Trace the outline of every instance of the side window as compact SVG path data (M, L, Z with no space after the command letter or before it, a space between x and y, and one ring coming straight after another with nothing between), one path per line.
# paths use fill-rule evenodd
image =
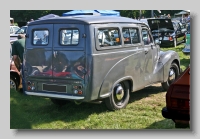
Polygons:
M101 47L110 46L116 46L121 45L119 30L118 28L106 28L102 29L98 29L98 33L97 31L98 35L99 44Z
M124 28L122 29L123 37L124 44L131 44L130 34L129 29L130 28Z
M79 41L79 30L77 29L64 29L60 30L60 44L63 45L78 45Z
M123 34L123 38L124 44L133 44L141 42L139 40L139 36L138 29L134 28L123 28L122 30Z
M141 42L140 41L139 37L139 33L138 29L134 28L131 28L129 29L130 31L131 43L133 44Z
M34 30L33 33L34 38L33 39L33 44L36 45L47 45L49 40L49 31L47 30Z
M142 29L142 37L144 44L144 45L148 45L152 43L153 42L148 30L146 29Z

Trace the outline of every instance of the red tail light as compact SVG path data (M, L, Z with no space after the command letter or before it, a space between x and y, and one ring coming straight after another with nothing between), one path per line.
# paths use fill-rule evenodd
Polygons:
M172 41L173 41L173 39L170 35L169 40Z
M171 99L171 107L177 107L178 106L177 101L177 99Z
M184 108L189 108L190 106L189 105L189 101L188 100L180 99L171 99L171 106L175 108L175 107Z

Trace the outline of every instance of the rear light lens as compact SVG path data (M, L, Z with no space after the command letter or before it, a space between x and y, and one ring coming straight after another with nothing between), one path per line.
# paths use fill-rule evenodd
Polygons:
M80 89L78 92L79 95L82 95L82 91Z
M73 88L73 93L75 94L82 95L83 93L82 88L83 90L83 86L81 85L74 85Z
M31 81L28 81L27 83L28 87L27 85L27 90L31 91L32 89L32 91L35 90L35 83L31 83Z
M189 104L189 100L179 99L171 99L171 107L175 107L184 108L189 108L190 107Z
M173 37L170 36L169 39L171 41L173 41Z
M29 86L28 85L27 90L31 90L31 86Z
M177 103L177 99L171 99L171 106L173 107L177 107L178 106Z

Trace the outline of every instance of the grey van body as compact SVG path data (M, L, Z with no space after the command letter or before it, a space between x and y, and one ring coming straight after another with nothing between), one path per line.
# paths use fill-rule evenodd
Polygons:
M113 110L123 108L127 105L129 98L129 93L139 90L149 85L156 83L162 83L163 87L167 89L171 80L174 80L178 76L180 69L180 62L178 54L173 51L168 51L164 52L160 51L160 47L154 41L148 26L141 22L133 19L122 17L90 16L75 16L71 17L59 17L31 22L28 26L26 38L26 46L24 54L24 71L25 87L24 85L25 94L50 98L54 104L65 104L68 100L78 102L90 102L104 100L109 109ZM118 35L112 35L117 38L115 43L119 45L105 46L100 45L98 34L99 29L106 29L114 28L119 30ZM138 43L130 44L124 44L122 28L134 29L138 31ZM38 39L36 32L42 30L48 31L48 38L47 43L37 43ZM71 30L71 38L68 36L68 44L61 44L61 31L66 29L67 31ZM141 33L142 29L149 31L149 35L153 41L149 44L145 46ZM76 40L72 38L76 36Z

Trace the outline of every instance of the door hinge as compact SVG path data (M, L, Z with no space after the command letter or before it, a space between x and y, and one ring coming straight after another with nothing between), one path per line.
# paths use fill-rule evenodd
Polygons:
M83 33L82 38L86 38L86 34L84 34Z

